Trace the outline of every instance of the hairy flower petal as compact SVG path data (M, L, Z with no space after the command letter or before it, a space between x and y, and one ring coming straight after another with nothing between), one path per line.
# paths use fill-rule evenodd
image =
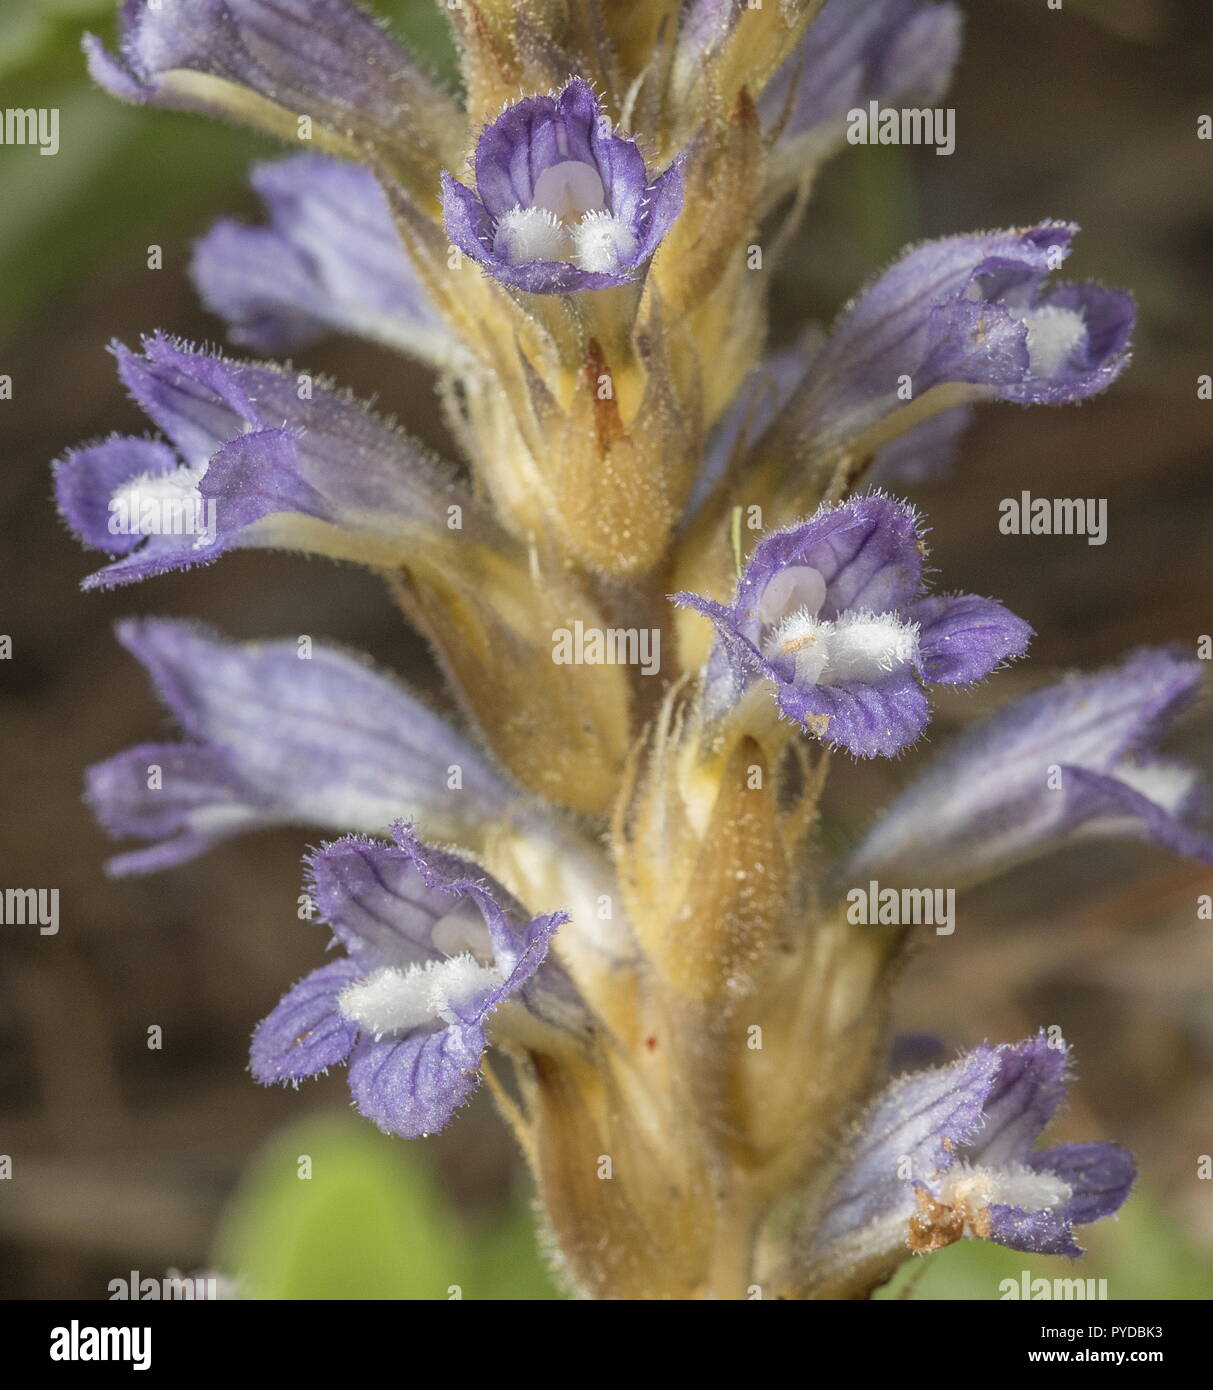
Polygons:
M509 107L481 133L474 156L475 192L446 171L441 182L446 228L452 242L502 284L531 293L564 293L617 286L634 279L682 208L682 168L678 160L651 182L636 142L615 133L588 83L575 77L556 95L527 97ZM547 220L526 235L527 223L510 221L529 212L542 213ZM561 223L568 232L566 248L555 235Z
M386 197L372 174L357 165L323 155L305 154L255 166L250 181L269 212L268 226L247 226L227 219L218 223L195 245L190 274L206 306L229 324L231 341L259 352L283 352L305 347L332 332L349 333L383 342L430 363L446 364L455 350L454 337L429 302L400 241Z
M934 1250L965 1236L976 1236L1028 1252L1079 1255L1072 1228L1112 1214L1126 1197L1136 1174L1130 1156L1113 1144L1097 1143L1036 1150L1033 1146L1064 1098L1068 1051L1040 1035L1013 1046L978 1047L948 1066L897 1078L877 1098L838 1161L838 1174L822 1201L804 1259L819 1292L857 1296L883 1281L908 1253Z
M415 442L346 395L279 367L241 362L191 350L161 335L146 340L142 356L116 346L120 375L134 399L175 446L178 457L144 439L116 438L69 452L56 466L56 490L62 514L85 543L121 556L85 581L86 587L106 587L207 563L233 547L292 548L372 564L405 563L421 538L445 534L452 507L457 508L466 534L476 525L480 510L452 472Z
M1144 837L1186 856L1213 862L1213 838L1185 824L1204 804L1200 781L1191 769L1152 756L1154 740L1190 701L1203 676L1201 663L1165 649L1144 649L1117 666L1092 675L1073 676L1019 700L963 734L894 800L851 857L847 873L892 883L909 876L918 881L964 883L986 878L1083 835Z
M349 0L191 0L188 4L124 0L119 56L111 55L96 37L87 34L84 45L92 77L114 96L127 101L230 117L289 139L301 138L300 118L316 123L316 143L335 152L354 156L365 149L421 197L431 196L438 168L460 148L464 122L455 101L370 15Z
M392 845L347 837L311 856L313 882L322 916L331 924L349 957L317 971L289 993L253 1036L253 1070L260 1081L296 1080L348 1056L350 1090L357 1107L385 1131L413 1138L440 1129L477 1086L488 1018L510 997L526 1004L529 985L544 966L548 943L565 914L529 918L519 903L472 861L427 847L405 825L395 825ZM306 1031L302 1045L291 1031L298 1021Z
M1124 367L1135 313L1129 295L1091 285L1047 287L1044 279L1067 255L1076 227L1069 223L1045 222L1024 230L948 237L912 248L867 286L841 314L805 378L771 428L812 440L817 447L879 447L930 414L926 394L934 391L942 409L966 399L998 398L1027 404L1077 401L1107 388Z
M772 681L781 711L826 742L863 757L893 755L919 738L929 719L929 703L918 681L967 685L984 678L1002 662L1023 653L1032 634L1029 626L996 602L969 595L923 597L923 546L918 515L905 503L877 494L822 508L810 519L764 538L755 549L730 606L690 593L673 595L675 602L704 614L715 626L718 644L706 671L706 703L713 716L732 707L753 678Z
M165 867L197 854L230 835L263 826L286 822L375 831L408 814L441 833L473 837L514 799L509 786L471 745L405 690L362 660L322 646L304 653L296 640L240 645L191 624L161 619L121 623L118 637L146 668L191 743L135 748L91 769L88 794L100 820L113 832L157 841L153 848L118 858L111 866L116 872L138 872Z

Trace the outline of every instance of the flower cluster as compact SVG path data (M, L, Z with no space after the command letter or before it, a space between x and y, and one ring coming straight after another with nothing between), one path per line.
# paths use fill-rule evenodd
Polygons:
M1104 1142L1033 1146L1064 1100L1068 1051L1057 1037L974 1047L949 1065L881 1082L887 989L908 930L849 924L845 888L870 877L969 885L1084 834L1137 836L1209 861L1196 776L1152 748L1198 683L1199 663L1162 648L1028 694L958 738L833 865L814 842L829 749L887 758L915 746L931 718L926 686L972 686L1026 653L1032 628L995 599L929 589L923 517L887 490L941 471L981 401L1058 405L1104 391L1125 367L1134 309L1128 295L1089 284L1052 284L1077 229L1060 220L911 247L822 328L767 353L769 274L751 254L776 212L799 214L814 170L841 147L850 106L938 96L959 53L960 15L951 0L791 0L756 8L731 0L615 0L564 7L487 1L449 11L462 65L457 98L351 0L125 0L118 51L87 39L90 70L119 99L233 117L310 147L253 173L266 223L221 222L196 245L198 292L245 350L296 351L333 331L367 337L433 367L462 467L446 464L352 395L286 367L201 351L161 333L114 351L121 380L162 438L113 437L66 453L55 469L60 512L82 542L110 558L85 584L111 586L213 561L232 548L280 547L372 567L436 653L460 718L450 721L352 653L279 641L239 646L191 624L137 619L118 631L181 725L183 741L130 748L89 771L88 799L111 832L143 842L111 862L119 874L163 869L255 828L290 822L337 835L309 857L309 895L340 953L290 989L252 1037L253 1077L287 1084L345 1064L355 1105L385 1131L411 1138L441 1128L490 1070L486 1047L511 1064L518 1101L502 1102L531 1162L545 1221L570 1283L592 1297L865 1297L909 1257L969 1236L1041 1253L1079 1254L1074 1229L1116 1211L1135 1176L1127 1153ZM552 637L576 623L603 633L652 627L664 656L659 683L622 663L554 662ZM111 518L140 504L145 523L116 533ZM156 521L213 516L205 530Z

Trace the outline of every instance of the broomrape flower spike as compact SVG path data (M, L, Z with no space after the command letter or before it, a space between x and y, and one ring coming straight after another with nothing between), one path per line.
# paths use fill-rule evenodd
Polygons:
M192 274L241 351L304 350L329 332L357 335L431 365L463 466L439 459L379 413L310 372L198 349L161 333L113 350L121 382L158 434L104 439L67 452L54 468L57 505L81 543L107 557L85 587L125 585L257 547L368 565L435 651L450 698L433 706L349 651L299 638L238 644L193 624L138 618L117 629L180 727L180 737L120 751L87 773L87 799L108 831L135 843L107 866L119 875L169 870L230 837L288 823L338 836L308 856L308 896L337 953L288 991L252 1036L254 1079L291 1085L342 1064L360 1113L401 1138L440 1130L477 1087L491 1045L513 1085L492 1087L528 1158L551 1248L570 1287L596 1298L866 1298L906 1260L965 1238L1074 1257L1082 1228L1117 1211L1135 1176L1125 1151L1098 1141L1036 1146L1065 1099L1069 1052L1050 1033L1010 1046L970 1040L953 1064L880 1081L893 968L909 932L852 924L847 893L856 882L972 884L1085 837L1130 837L1213 863L1198 773L1154 751L1161 733L1194 695L1202 664L1164 648L1041 687L960 734L833 863L813 832L828 760L808 757L802 733L865 758L903 754L924 733L931 685L972 686L1026 653L1032 629L994 599L928 590L920 514L872 485L938 474L980 401L1058 404L1095 396L1127 365L1133 302L1119 290L1051 283L1075 232L1065 221L944 238L908 249L820 330L763 359L769 278L743 268L761 221L844 145L849 107L938 99L958 58L960 13L948 0L608 3L451 9L463 83L457 99L351 0L126 0L116 49L86 40L92 74L119 99L223 115L311 147L253 171L265 225L222 221L196 244ZM552 661L552 634L579 625L622 659L603 666ZM661 682L628 666L628 651L662 651ZM767 528L743 556L740 511L752 506ZM460 273L451 242L486 273ZM592 294L643 280L643 294Z

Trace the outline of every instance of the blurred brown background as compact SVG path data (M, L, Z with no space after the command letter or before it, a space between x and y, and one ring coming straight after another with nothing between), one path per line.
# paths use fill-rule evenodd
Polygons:
M0 294L17 302L0 343L0 371L14 377L14 400L0 403L0 523L4 552L0 630L13 636L13 660L0 664L1 883L60 888L61 933L0 927L0 1153L12 1154L22 1181L0 1184L0 1296L100 1296L115 1273L205 1266L220 1208L246 1159L271 1132L310 1109L346 1105L341 1074L296 1093L255 1088L245 1070L247 1034L287 985L318 962L325 933L295 919L304 832L262 832L168 875L114 883L100 869L111 847L79 800L83 766L168 730L138 668L112 641L112 620L132 612L198 616L237 636L300 634L338 639L424 681L426 659L368 573L259 552L105 597L76 590L95 563L61 528L50 500L48 462L68 445L115 430L143 433L146 422L120 392L104 342L159 327L195 339L221 340L222 327L198 308L184 271L190 243L218 213L255 212L234 176L250 156L273 155L270 145L183 116L115 111L108 193L49 213L49 245L66 247L63 220L126 198L125 217L82 226L35 296L1 259ZM853 150L828 169L800 243L779 274L777 339L807 316L826 317L905 240L1061 216L1084 226L1067 273L1133 288L1140 302L1135 364L1118 387L1080 409L986 407L951 480L915 492L933 527L934 560L949 586L997 595L1039 630L1031 661L940 708L934 738L1068 666L1097 666L1141 642L1192 642L1213 628L1213 403L1197 401L1196 376L1213 370L1213 143L1196 139L1197 116L1213 111L1213 25L1208 7L1188 0L1068 0L1060 13L1041 0L974 0L957 84L957 152ZM912 967L898 1022L956 1045L1013 1038L1057 1022L1077 1048L1080 1084L1062 1138L1113 1137L1136 1151L1148 1184L1195 1246L1213 1253L1213 1185L1195 1179L1197 1155L1213 1151L1213 925L1195 920L1196 894L1213 891L1213 872L1119 844L1056 858L961 900L957 935L927 943ZM420 370L360 344L334 340L304 359L397 413L425 440L445 445L430 382ZM428 1147L459 1203L491 1207L512 1183L512 1146L481 1101ZM1110 539L1001 537L997 502L1019 493L1108 498ZM64 116L64 152L91 110L66 16L0 105L33 103L39 81L78 94L77 125ZM834 791L838 838L856 832L872 806L912 771L918 752L893 765L841 770ZM19 199L36 198L26 150L0 148L0 256L44 232ZM1191 718L1172 745L1213 771L1213 723ZM133 187L123 140L141 141L140 180ZM164 245L164 270L145 269L148 244ZM146 1050L149 1025L163 1026L163 1051Z

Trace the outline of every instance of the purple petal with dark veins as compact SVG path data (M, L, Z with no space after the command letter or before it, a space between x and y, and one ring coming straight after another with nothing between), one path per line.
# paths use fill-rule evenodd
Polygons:
M515 983L530 977L542 956L535 943L545 942L562 918L558 916L530 919L514 897L474 862L424 845L407 827L396 825L393 845L347 836L308 857L319 913L352 955L376 965L400 965L440 958L443 949L432 942L434 925L463 903L476 908L497 967L507 976L526 959L527 967Z
M118 99L245 120L278 136L300 138L299 117L313 121L345 152L368 147L394 167L408 172L419 193L433 166L456 154L463 120L454 99L369 13L344 0L123 0L119 56L113 56L93 34L85 35L84 45L91 77Z
M643 157L633 140L616 134L588 83L575 77L556 95L527 96L509 106L481 132L474 157L475 192L444 170L442 177L442 201L446 231L453 244L506 287L529 293L568 293L628 284L655 250L681 208L683 193L682 160L678 157L659 177L650 182ZM611 241L611 254L589 256L568 241L567 259L511 258L499 243L498 222L517 209L572 216L572 209L550 207L550 192L540 184L546 172L563 165L584 166L578 171L588 200L573 206L582 210L566 224L571 234L585 213L613 218L622 241Z
M1167 649L1142 649L1117 666L1092 675L1075 675L1015 702L960 736L890 805L849 859L845 879L963 884L986 878L1082 835L1144 837L1187 856L1213 862L1213 838L1186 824L1203 802L1200 779L1190 768L1153 756L1151 747L1167 726L1191 701L1203 676L1202 663Z
M817 448L861 447L866 432L937 387L966 388L971 397L1054 403L1079 400L1108 386L1125 366L1134 310L1128 296L1091 285L1044 290L1044 278L1064 260L1076 228L1069 223L1045 222L1024 230L949 237L915 246L868 285L840 315L806 379L792 396L775 426L812 440ZM881 443L896 436L889 423L881 428Z
M930 720L930 708L926 695L911 672L892 673L873 683L850 682L833 685L798 686L788 683L781 685L778 697L780 709L818 735L827 745L845 748L858 757L893 756L917 740Z
M119 858L112 867L119 872L141 872L182 861L237 832L279 823L313 824L337 829L384 830L402 816L413 816L442 835L473 837L501 815L514 797L507 783L470 744L416 698L361 659L321 646L302 648L297 640L240 645L187 623L139 619L119 625L119 638L150 671L159 692L193 743L141 746L97 766L89 773L89 795L98 817L113 833L159 841L152 848ZM161 786L148 786L151 763L162 766Z
M958 1150L981 1126L985 1101L1002 1065L998 1050L981 1045L947 1066L901 1076L887 1086L858 1125L837 1178L824 1199L820 1221L815 1232L815 1243L822 1246L842 1238L850 1231L904 1211L907 1221L913 1210L912 1178L925 1179L951 1166Z
M907 617L920 625L919 647L923 679L932 683L966 685L985 678L1006 660L1023 655L1033 634L1033 628L998 602L973 595L933 595L913 601L906 610Z
M746 623L752 622L756 607L772 577L790 564L816 568L827 584L826 599L819 616L829 620L849 610L865 609L877 613L899 610L918 596L922 587L922 561L919 517L910 505L879 494L856 498L838 507L824 507L806 521L770 535L756 547L740 585L736 605Z
M1073 1193L1067 1208L1067 1218L1074 1224L1086 1224L1113 1215L1125 1201L1136 1179L1136 1166L1130 1153L1116 1144L1104 1142L1064 1144L1032 1153L1026 1160L1027 1166L1037 1171L1055 1174L1071 1186Z
M385 1131L410 1139L440 1130L478 1084L488 1017L511 996L530 1009L542 993L527 987L544 965L550 937L567 916L560 912L533 918L474 862L424 845L406 826L395 825L393 845L346 838L312 855L313 885L321 911L351 955L309 977L283 1000L254 1036L254 1074L261 1080L291 1079L349 1055L349 1086L357 1108ZM382 1010L384 988L404 990L411 1022L392 1023L390 1014L367 1012L357 996L368 988ZM417 971L437 992L418 1015ZM563 999L567 979L553 963ZM295 1060L301 1046L306 1059Z
M359 971L353 960L339 959L317 969L294 986L255 1030L249 1052L253 1078L262 1084L294 1082L315 1075L346 1060L356 1044L359 1027L342 1014L337 1003L340 992L356 981Z
M138 404L172 441L181 457L175 462L165 446L119 437L68 454L56 467L56 484L62 513L85 541L122 557L85 581L86 587L104 587L210 562L229 549L250 546L298 549L371 564L404 563L422 535L444 534L452 505L462 509L465 533L491 525L452 471L397 429L349 397L308 376L192 351L160 335L146 340L142 356L116 346L120 375ZM139 517L138 532L107 536L125 510Z
M228 322L232 341L260 352L283 352L305 347L332 332L347 332L381 341L429 361L444 362L452 351L454 339L428 301L398 235L386 197L372 173L354 164L317 154L306 154L256 166L250 179L270 215L268 226L248 226L225 220L215 225L195 246L190 272L205 306Z

